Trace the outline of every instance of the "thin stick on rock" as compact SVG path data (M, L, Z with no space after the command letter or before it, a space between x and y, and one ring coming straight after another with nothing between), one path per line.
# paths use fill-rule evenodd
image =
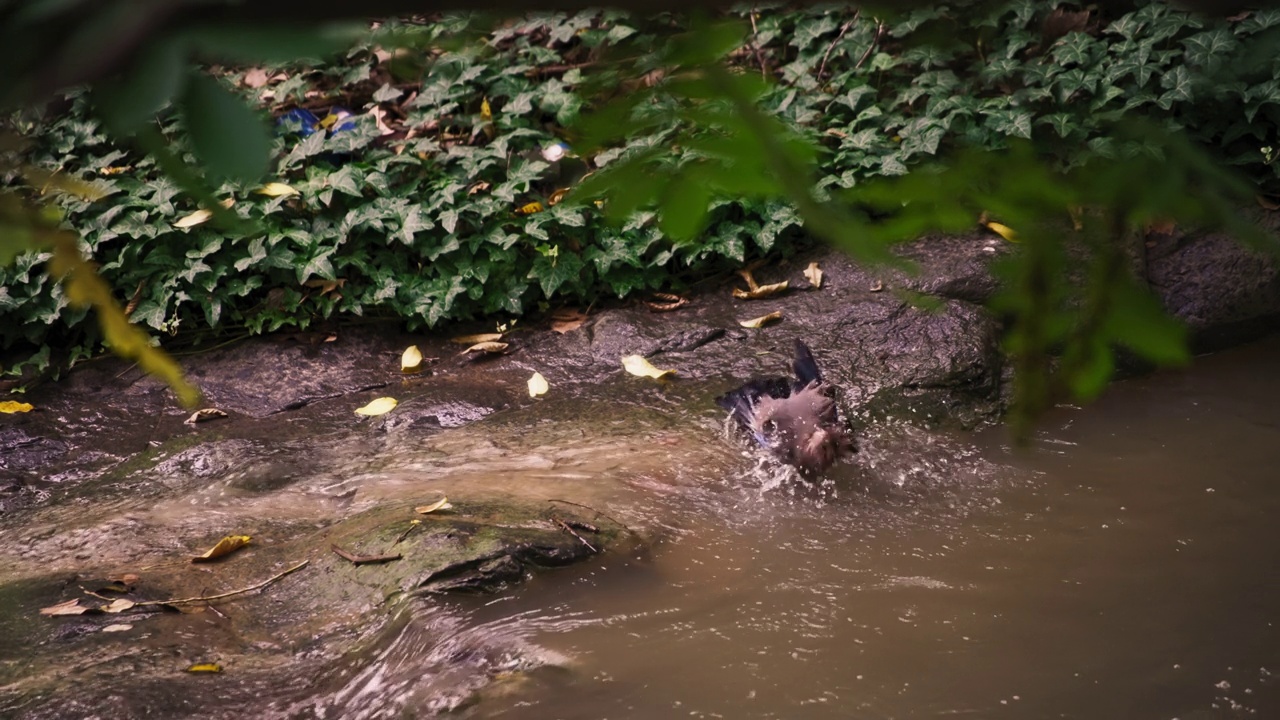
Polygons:
M259 583L252 586L228 592L214 595L170 599L164 600L135 602L133 607L186 604L224 599L258 590L304 567L309 564L309 560L305 560ZM85 593L103 599L109 599L85 589Z
M579 503L574 502L561 499L548 499L548 502L555 503L560 503L577 507L593 511L599 517L604 517L633 535L639 535L634 530L607 514L593 507Z
M387 562L402 559L402 555L398 553L382 555L360 556L352 554L335 545L331 545L331 548L334 553L356 565L375 564Z
M590 550L594 553L598 553L599 551L577 532L561 519L555 517L551 517L552 522L558 525L564 530L572 535L585 545Z

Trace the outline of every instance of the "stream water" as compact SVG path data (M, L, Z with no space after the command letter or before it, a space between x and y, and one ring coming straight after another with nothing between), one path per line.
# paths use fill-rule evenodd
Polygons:
M250 622L256 609L292 607L289 583L216 611L140 618L127 644L111 644L99 624L40 620L42 657L67 652L69 672L49 693L0 688L0 717L403 718L433 716L573 720L673 718L1041 718L1191 720L1280 717L1280 382L1279 338L1198 360L1192 369L1120 383L1087 408L1060 408L1044 421L1032 448L1012 449L1000 428L973 434L935 433L891 423L866 428L861 454L816 488L734 456L732 440L715 442L709 419L641 405L613 415L571 401L470 425L425 441L419 432L316 436L275 459L250 440L225 439L184 466L185 451L94 490L96 504L68 500L32 515L48 532L15 516L0 535L27 557L103 557L102 564L127 563L132 540L153 545L198 535L203 525L224 516L294 524L416 496L526 493L541 499L574 497L656 541L633 551L614 550L584 564L544 572L497 595L430 595L399 604L393 613L366 612L340 632L310 636L313 619L294 613L292 633ZM0 615L0 640L64 594L42 581L7 596L23 609ZM215 679L175 671L195 647L232 660L232 671ZM20 679L25 659L1 655L0 671ZM692 405L687 398L654 396L676 408Z
M668 538L646 558L615 558L546 575L501 597L451 601L468 633L514 636L563 666L526 675L484 698L466 714L478 718L1082 718L1280 718L1280 452L1280 342L1270 342L1198 360L1192 370L1117 384L1104 399L1084 409L1062 408L1046 421L1033 449L1012 451L1000 430L957 438L886 429L868 439L864 458L836 479L836 493L804 493L757 477L706 478L691 469L676 483L654 481L630 520L666 525Z

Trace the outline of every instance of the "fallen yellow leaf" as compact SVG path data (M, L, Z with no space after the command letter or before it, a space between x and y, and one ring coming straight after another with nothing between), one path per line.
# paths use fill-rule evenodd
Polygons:
M429 514L440 510L451 509L452 506L447 497L442 497L440 500L429 505L419 506L415 508L415 512L422 514Z
M811 262L803 272L804 275L815 288L821 288L823 280L823 273L817 262Z
M355 414L366 416L378 416L386 413L392 410L398 405L398 401L394 398L388 397L382 397L374 400L362 407L355 410Z
M187 418L183 423L193 425L199 422L225 417L229 416L226 412L216 408L206 408L197 411Z
M776 311L766 315L744 321L738 322L742 327L754 329L761 328L768 324L782 319L782 311Z
M278 182L272 182L266 184L254 192L259 194L274 197L298 195L301 193L298 190L287 184Z
M516 213L523 215L533 214L541 212L545 209L542 203L535 201L524 205L516 209Z
M187 228L196 226L204 223L211 219L213 215L211 211L204 209L199 209L181 218L172 224L178 228Z
M661 379L669 375L674 375L676 370L659 370L643 357L639 355L630 355L620 359L625 370L630 374L642 377L647 377L655 379Z
M1000 223L994 222L986 222L985 226L1005 239L1010 242L1018 242L1019 240L1016 231L1009 227Z
M490 104L486 96L482 101L480 114L482 119L486 122L492 120L492 112Z
M224 671L221 665L217 663L197 663L189 666L185 669L186 672L193 673L220 673Z
M107 605L100 607L103 612L113 614L123 612L131 609L136 605L135 601L122 598L117 598Z
M218 543L203 554L192 558L192 563L204 562L214 560L223 557L248 545L251 540L251 536L241 535L229 535L221 539Z
M549 383L540 373L536 372L528 379L528 387L530 396L535 398L545 394L549 391Z
M33 405L26 403L9 400L0 402L0 413L6 413L8 414L29 412L34 409Z
M781 282L767 285L759 285L749 290L742 290L738 288L734 288L732 294L734 298L741 299L764 299L778 294L787 290L790 285L786 280Z
M422 371L423 356L417 345L411 345L403 351L401 366L402 373L407 374L414 374Z
M475 352L480 352L492 354L504 353L509 346L508 343L490 341L488 342L479 342L465 349L461 354L465 354Z

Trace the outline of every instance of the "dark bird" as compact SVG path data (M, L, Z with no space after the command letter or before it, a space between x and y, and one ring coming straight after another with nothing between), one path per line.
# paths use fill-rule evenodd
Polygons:
M739 388L716 398L717 404L731 412L731 416L757 443L783 462L796 467L805 477L821 474L845 454L856 452L856 442L851 432L841 420L839 410L832 396L834 388L825 382L810 349L798 338L795 343L794 379L779 377L752 380Z

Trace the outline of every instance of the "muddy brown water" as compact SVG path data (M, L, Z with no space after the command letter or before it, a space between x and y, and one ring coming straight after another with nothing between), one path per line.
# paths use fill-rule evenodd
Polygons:
M1280 718L1280 456L1280 339L1200 359L1191 370L1120 383L1088 408L1061 408L1045 421L1034 449L1012 450L999 429L968 435L929 432L890 422L868 429L862 455L816 489L760 466L694 417L684 428L706 446L669 451L674 468L627 459L641 454L618 444L558 444L539 455L519 452L500 462L461 433L421 455L397 439L393 456L364 480L328 470L282 494L265 494L251 508L285 520L315 511L317 487L360 485L360 503L391 499L447 455L455 472L515 492L513 466L564 494L613 464L632 468L613 495L585 498L656 541L649 547L547 572L496 595L423 597L408 601L383 622L351 631L346 651L319 643L282 649L263 637L236 635L217 615L169 616L155 620L128 653L112 655L70 677L58 692L0 706L0 716L39 718L119 716L100 708L135 708L138 717L413 718L443 713L460 718L1154 718ZM174 653L175 639L239 652L238 672L204 678L155 674L155 653ZM235 513L236 494L214 484L150 507L160 525L181 517L184 502ZM649 429L669 439L680 430L678 420ZM370 450L329 443L327 454ZM502 431L478 422L476 432Z
M656 494L638 511L675 531L646 561L610 560L540 579L503 597L453 605L475 632L517 635L541 653L564 659L564 671L535 673L474 707L468 717L501 718L1179 718L1280 718L1280 408L1280 341L1200 359L1194 369L1120 384L1095 406L1062 409L1049 418L1033 451L1012 452L999 430L961 438L902 433L871 438L865 462L837 480L838 494L817 499L751 477L695 480Z

